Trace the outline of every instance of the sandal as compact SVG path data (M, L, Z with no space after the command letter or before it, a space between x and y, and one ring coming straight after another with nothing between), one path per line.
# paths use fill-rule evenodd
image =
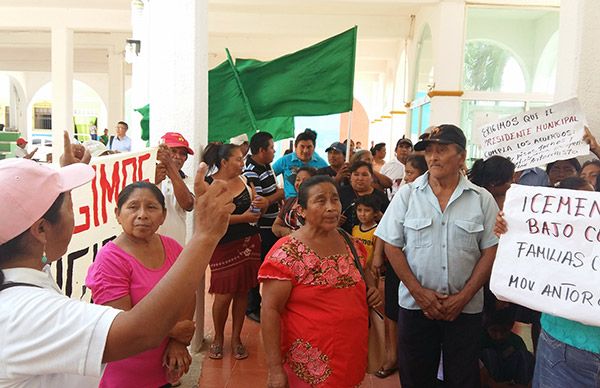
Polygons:
M218 360L223 358L223 349L222 345L216 344L214 343L210 345L208 356L212 359Z
M234 347L233 352L233 357L237 360L242 360L248 358L249 355L244 345L240 344L239 344Z
M398 369L397 367L393 367L388 369L384 369L383 367L374 373L374 374L376 377L384 379L395 373Z

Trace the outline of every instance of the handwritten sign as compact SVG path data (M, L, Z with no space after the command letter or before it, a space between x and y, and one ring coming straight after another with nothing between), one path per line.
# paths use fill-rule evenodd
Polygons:
M549 188L512 185L507 193L504 210L509 232L501 236L491 278L490 287L493 293L500 298L540 311L590 325L600 326L600 222L600 193Z
M58 284L68 297L83 298L85 291L83 287L88 268L93 261L99 248L117 236L122 230L115 217L114 210L117 203L118 194L126 185L138 181L153 181L155 172L157 148L137 152L116 154L92 159L90 164L96 173L95 178L89 183L72 191L73 210L75 217L74 233L66 254L52 266L53 274ZM89 298L89 293L84 297Z
M566 159L589 154L589 146L583 140L585 118L577 98L568 100L548 107L535 109L509 117L502 118L478 128L481 135L481 145L485 159L495 155L499 155L510 159L515 165L517 171L546 164L558 160Z

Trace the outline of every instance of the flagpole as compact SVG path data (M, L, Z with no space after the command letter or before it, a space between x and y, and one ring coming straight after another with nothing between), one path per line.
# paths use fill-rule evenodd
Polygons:
M346 155L345 161L348 163L350 159L351 139L352 119L352 110L350 110L349 113L349 118L347 134Z

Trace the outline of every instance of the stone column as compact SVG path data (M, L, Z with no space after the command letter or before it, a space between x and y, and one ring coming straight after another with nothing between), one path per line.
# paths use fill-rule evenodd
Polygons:
M600 18L600 3L596 0L581 0L577 1L561 1L559 29L560 33L557 66L555 100L560 101L576 96L578 97L586 116L590 128L596 138L600 140L600 111L597 104L600 100L600 78L598 74L598 65L600 61L600 50L598 50L598 37L600 37L600 26L598 22Z
M68 130L72 135L73 131L73 30L60 26L54 26L51 31L51 69L52 91L52 121L53 163L58 163L59 156L63 153L63 131Z
M107 128L111 129L115 127L118 121L124 120L124 69L123 56L121 52L114 52L111 50L108 55L108 94L107 115L108 117ZM98 128L98 132L100 135L105 128Z
M461 105L461 100L460 96L462 91L461 80L463 69L463 55L465 20L465 1L447 0L441 2L438 6L437 23L431 25L432 31L434 61L434 89L430 92L431 104L431 112L430 121L431 125L448 123L460 125Z
M208 97L207 59L208 53L207 0L179 0L175 2L164 0L155 0L146 3L149 13L148 43L142 41L142 49L149 46L148 91L151 110L150 131L150 140L152 145L157 145L161 136L168 131L179 131L190 143L195 152L194 156L189 158L184 168L186 174L193 175L200 160L201 148L207 143ZM199 285L197 294L196 321L196 335L192 343L192 349L197 352L201 346L204 335L204 280ZM188 224L188 237L191 232L191 222Z

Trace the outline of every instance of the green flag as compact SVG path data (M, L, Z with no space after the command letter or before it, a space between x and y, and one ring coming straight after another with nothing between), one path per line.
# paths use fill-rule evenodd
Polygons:
M141 139L148 142L150 137L149 130L150 130L149 125L150 127L150 108L149 104L148 104L143 107L135 109L133 110L136 111L142 115L142 119L140 120L141 132Z
M237 76L235 69L229 59L210 71L209 72L209 112L208 141L215 141L228 142L230 138L246 133L249 138L258 130L271 133L276 141L294 136L294 124L293 117L278 117L269 119L255 120L252 110L244 94L244 90Z
M236 77L235 71L229 60L222 63L208 72L209 96L208 137L208 141L212 142L215 141L227 142L230 138L243 133L253 132L256 127L256 122L250 108L244 99L243 92Z
M261 119L283 116L287 117L324 115L350 111L352 108L357 26L347 31L304 49L268 62L261 62L254 60L236 59L236 68L239 73L239 77L256 118Z

